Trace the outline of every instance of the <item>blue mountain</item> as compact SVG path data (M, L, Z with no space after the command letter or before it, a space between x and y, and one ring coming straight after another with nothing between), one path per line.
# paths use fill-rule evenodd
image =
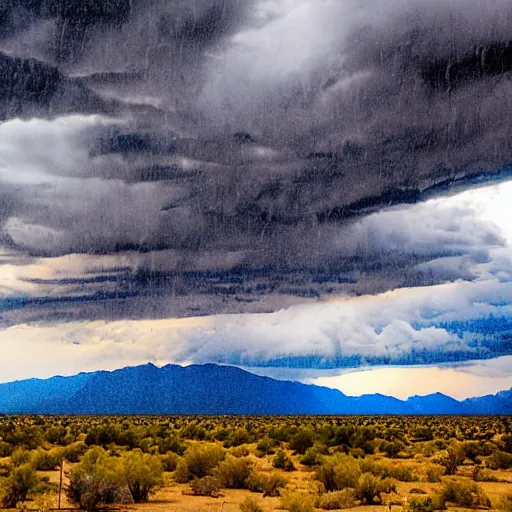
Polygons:
M118 414L186 414L232 415L357 414L512 414L512 390L495 395L469 399L461 402L439 393L422 397L416 396L404 401L379 394L349 397L337 390L294 382L277 380L252 374L239 368L211 364L187 366L169 365L159 368L151 364L129 367L110 372L104 371L85 373L70 377L56 377L45 380L34 379L0 384L0 414L88 414L95 415Z

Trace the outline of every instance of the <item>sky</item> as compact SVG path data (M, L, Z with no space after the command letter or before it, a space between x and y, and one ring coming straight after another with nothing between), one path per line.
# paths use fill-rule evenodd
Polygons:
M102 0L32 2L21 0L0 9L0 105L0 382L151 363L213 363L236 365L260 374L335 387L350 395L378 392L402 398L439 391L460 399L512 388L512 152L511 141L512 4L504 0L392 0L384 4L376 0Z

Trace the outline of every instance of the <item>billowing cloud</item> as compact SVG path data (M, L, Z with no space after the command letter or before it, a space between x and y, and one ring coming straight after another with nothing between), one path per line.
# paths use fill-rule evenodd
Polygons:
M70 360L87 349L84 365L109 364L124 344L98 321L140 320L220 314L168 343L145 338L118 354L120 361L137 361L158 353L158 361L216 361L243 365L335 368L373 364L414 364L489 358L510 353L511 231L505 220L509 217L511 164L512 7L507 0L433 0L367 0L207 0L21 1L0 6L0 150L0 306L1 336L11 336L16 325L37 324L44 330L62 321L114 340L101 358L87 341L68 345L69 324L63 324L63 342ZM399 288L407 290L402 294L381 295ZM462 193L475 185L489 187Z

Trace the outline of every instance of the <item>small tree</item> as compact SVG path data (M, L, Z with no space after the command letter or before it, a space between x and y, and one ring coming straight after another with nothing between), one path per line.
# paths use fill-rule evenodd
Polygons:
M10 475L1 482L1 500L3 508L15 508L18 502L26 501L30 493L35 490L39 482L37 475L33 466L29 464L23 464L13 469Z
M69 476L70 481L66 491L68 497L71 502L77 504L82 510L92 511L101 503L108 504L116 502L126 485L122 478L123 470L118 459L109 456L102 447L95 447L86 453L81 463L74 467Z
M141 449L136 449L128 454L124 460L124 476L134 502L137 503L148 501L149 495L155 487L163 484L163 467L160 459L156 456L142 453Z

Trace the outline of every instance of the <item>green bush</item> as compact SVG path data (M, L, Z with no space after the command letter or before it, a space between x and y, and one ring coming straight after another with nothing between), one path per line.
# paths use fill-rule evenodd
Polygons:
M84 456L82 462L75 466L69 474L69 483L66 489L66 493L70 501L84 510L91 511L95 509L100 503L109 504L126 500L122 498L123 493L126 489L126 484L123 480L123 469L120 460L114 457L110 457L104 449L100 447L95 447L88 451Z
M195 478L200 479L206 476L210 475L211 471L222 461L225 459L226 453L224 449L218 446L212 445L196 446L192 447L187 450L183 459L179 461L175 473L175 478L178 483L185 483Z
M164 471L171 472L175 471L181 458L177 454L172 452L169 452L164 455L161 456L161 460Z
M0 498L3 508L15 508L18 503L26 501L29 495L36 490L40 480L37 476L34 467L30 464L24 464L13 468L9 476L3 478L0 482Z
M125 456L123 462L123 475L129 489L134 502L139 503L148 501L150 493L153 492L154 488L163 484L163 467L160 458L156 456L142 453L141 449L135 449Z
M315 504L314 500L311 494L303 492L287 492L282 495L281 499L280 508L286 510L290 512L314 512Z
M319 450L318 448L313 446L307 449L304 455L301 459L300 461L303 465L310 466L314 466L318 464L319 462Z
M68 445L62 449L62 454L66 460L72 463L78 463L80 459L86 452L88 448L86 444L82 441L78 441Z
M445 482L439 493L444 502L451 502L461 507L467 508L490 507L490 501L483 491L476 484L472 484L468 482L458 481L450 481Z
M23 448L18 446L12 453L10 457L10 461L12 465L16 467L19 466L25 465L31 462L31 453Z
M64 457L64 450L61 448L55 448L51 450L46 450L39 448L31 453L31 462L35 469L39 471L51 471L56 469L60 466L61 462Z
M445 473L445 469L443 466L436 464L429 464L426 468L425 473L427 482L432 483L437 483L441 481L441 476Z
M266 474L253 471L249 476L246 483L248 489L254 492L262 492L265 497L276 497L280 495L281 489L285 488L288 482L280 475L276 473Z
M219 463L212 473L220 482L222 487L234 489L242 489L247 487L247 480L250 474L251 474L252 466L251 462L245 458L239 458L229 457Z
M296 470L292 460L288 457L284 451L278 450L275 456L273 461L273 465L275 468L282 469L285 471L291 471Z
M321 495L317 498L316 507L325 510L331 510L346 509L351 508L356 506L355 494L352 489L346 489L339 491L329 492Z
M424 497L415 497L410 500L406 508L407 512L433 512L437 510L444 510L446 507L445 503L442 499L439 494L433 494L432 496Z
M490 456L486 459L487 465L490 469L495 469L493 470L502 469L506 470L512 468L512 454L506 452L500 451L496 451Z
M361 470L359 464L353 457L343 454L338 454L328 457L324 457L320 465L315 470L316 479L324 484L326 491L334 491L341 490L345 488L352 488L356 486L361 475Z
M512 493L509 494L501 498L497 508L500 512L512 512Z
M247 497L240 505L240 512L263 512L263 509L257 502L253 497Z
M264 436L258 443L256 447L257 453L258 451L258 456L270 455L274 453L273 449L276 445L276 441L272 439L267 436Z
M314 443L314 439L313 434L310 430L306 429L300 429L291 437L289 444L290 449L294 451L299 454L304 455L307 449L312 447Z
M210 496L214 497L218 496L221 485L218 479L214 477L210 476L206 476L202 478L197 478L192 481L190 485L193 493L198 496Z
M377 502L381 502L381 494L384 490L383 480L369 473L363 473L360 477L355 488L355 497L365 503L371 505Z

